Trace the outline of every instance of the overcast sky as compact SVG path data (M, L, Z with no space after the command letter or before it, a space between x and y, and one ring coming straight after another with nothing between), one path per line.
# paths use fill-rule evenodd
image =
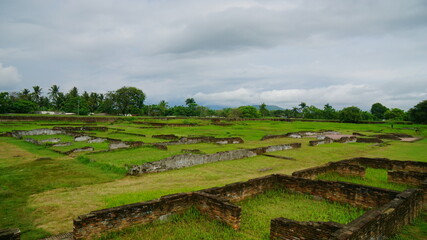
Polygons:
M235 1L227 0L202 1L158 0L135 1L117 0L63 0L0 0L0 91L17 91L37 85L41 86L46 94L51 85L56 84L65 92L75 85L81 91L105 93L127 85L142 89L147 94L147 103L156 103L164 99L172 105L182 105L187 97L194 97L197 103L204 105L238 106L264 103L289 108L303 102L320 107L327 103L338 109L353 105L369 110L373 103L380 102L389 107L398 107L406 110L423 100L427 99L427 1L423 0L328 0L324 1L284 0Z

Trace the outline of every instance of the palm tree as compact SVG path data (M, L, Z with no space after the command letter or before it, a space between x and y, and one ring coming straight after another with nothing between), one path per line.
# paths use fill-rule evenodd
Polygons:
M50 98L53 102L57 97L59 92L59 86L55 85L52 85L50 89L49 88L49 93L48 93L50 97Z
M20 99L26 100L30 100L30 90L26 89L23 89L18 95Z
M60 110L62 101L60 97L59 86L53 84L49 90L49 97L51 100L55 110Z
M42 91L42 87L41 89L40 86L33 86L33 91L34 101L38 104L40 103L40 99Z

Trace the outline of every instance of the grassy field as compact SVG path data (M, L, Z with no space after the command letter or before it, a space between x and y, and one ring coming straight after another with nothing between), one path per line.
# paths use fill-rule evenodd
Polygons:
M303 131L336 130L344 134L358 132L370 135L380 133L403 133L427 137L427 127L422 125L394 125L393 130L389 124L352 124L334 123L253 121L231 122L231 126L217 126L206 120L192 119L162 121L133 118L129 121L91 124L90 126L105 126L110 129L105 132L92 131L87 133L94 136L116 138L125 141L142 141L147 143L162 142L167 140L151 138L154 134L173 134L181 136L241 137L246 143L229 145L199 144L169 146L167 151L161 150L148 146L102 153L81 153L71 156L53 152L49 146L37 146L18 139L7 137L0 137L0 228L19 227L23 232L22 239L35 239L45 236L71 231L73 218L94 210L158 198L163 195L197 190L209 187L219 186L238 181L242 181L274 173L290 174L295 171L329 162L355 157L383 157L400 160L426 161L427 139L412 143L408 143L391 140L382 145L359 143L340 144L336 143L311 147L307 143L312 138L294 139L287 138L259 141L263 136L269 134L283 134L288 132ZM125 176L125 166L158 160L181 153L181 149L198 149L207 153L244 148L281 144L301 141L303 145L301 149L274 152L273 155L291 157L296 160L287 160L263 156L223 162L219 162L137 177ZM0 125L0 134L14 130L26 130L59 126L76 126L84 124L80 122L2 121ZM220 224L208 220L193 211L176 219L188 219L188 226L192 226L191 221L199 222L208 221L209 224L201 224L202 230L206 227L215 232L223 228L225 239L228 234L239 234L224 229ZM199 125L190 127L170 127L154 128L150 125L133 123L132 120L171 123L194 123ZM170 221L165 228L176 228L174 231L182 231L179 221ZM403 231L422 231L425 222L422 218L413 229ZM69 136L60 136L63 141L70 141ZM140 232L146 226L128 231ZM126 134L145 134L145 137ZM51 138L46 136L34 137L40 139ZM56 147L65 151L68 147ZM105 144L97 149L108 148ZM46 160L36 160L41 158L51 158ZM274 209L274 205L266 208Z

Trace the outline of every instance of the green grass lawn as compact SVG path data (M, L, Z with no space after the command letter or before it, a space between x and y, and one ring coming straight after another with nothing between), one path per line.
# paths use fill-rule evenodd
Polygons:
M147 146L102 153L81 153L75 156L67 156L53 152L48 146L37 146L19 139L4 137L0 137L0 228L19 227L23 232L22 239L36 239L43 236L71 231L73 218L94 210L157 198L163 195L186 191L192 191L250 179L274 173L290 174L294 171L352 157L383 157L400 160L426 161L427 139L412 143L404 143L396 141L388 141L388 145L377 146L373 144L357 143L341 144L337 143L308 147L308 139L274 139L266 141L258 141L265 135L301 131L335 130L345 134L356 132L368 134L393 132L415 134L414 127L420 128L419 136L427 137L427 127L423 125L394 125L394 130L387 124L359 124L296 122L251 121L231 122L231 126L212 126L211 121L196 119L146 120L169 123L198 123L196 127L180 127L142 128L150 125L135 124L131 121L141 121L140 118L131 118L112 123L97 123L89 126L105 126L111 128L106 132L91 131L87 134L103 137L110 137L128 141L161 142L166 140L151 138L156 134L173 134L181 136L241 137L246 143L228 145L200 144L168 146L166 151ZM280 156L294 157L295 161L262 156L230 161L219 162L159 173L149 174L139 177L125 177L125 165L138 164L180 154L182 149L199 149L206 153L287 143L298 142L303 143L303 148L271 153ZM0 134L14 130L28 130L40 128L51 128L55 126L80 126L86 124L81 122L41 121L0 121ZM205 228L210 228L214 232L224 228L213 221L205 220L210 224L200 224ZM90 144L73 142L73 147L58 147L61 151ZM189 227L191 221L203 221L203 215L194 220L194 213L189 213ZM219 238L238 233L225 230ZM120 132L142 134L146 137L123 134ZM104 149L108 146L103 143L94 149ZM50 138L55 136L36 136L41 139ZM61 136L62 141L68 141L66 136ZM35 160L40 158L52 158L49 160ZM150 228L152 232L161 231ZM117 128L125 130L117 132ZM195 228L201 227L196 224Z
M387 169L381 169L367 168L366 170L365 177L347 176L343 176L337 173L333 172L320 175L318 179L322 180L335 181L339 181L348 182L366 185L376 187L390 189L394 190L401 191L411 188L416 188L415 186L393 183L389 183L387 180Z

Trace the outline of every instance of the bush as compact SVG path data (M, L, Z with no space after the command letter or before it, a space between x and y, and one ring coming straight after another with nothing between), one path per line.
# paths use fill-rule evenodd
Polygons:
M339 114L339 120L342 122L357 123L361 121L362 119L362 112L358 107L352 106L350 107L348 107L341 110Z

